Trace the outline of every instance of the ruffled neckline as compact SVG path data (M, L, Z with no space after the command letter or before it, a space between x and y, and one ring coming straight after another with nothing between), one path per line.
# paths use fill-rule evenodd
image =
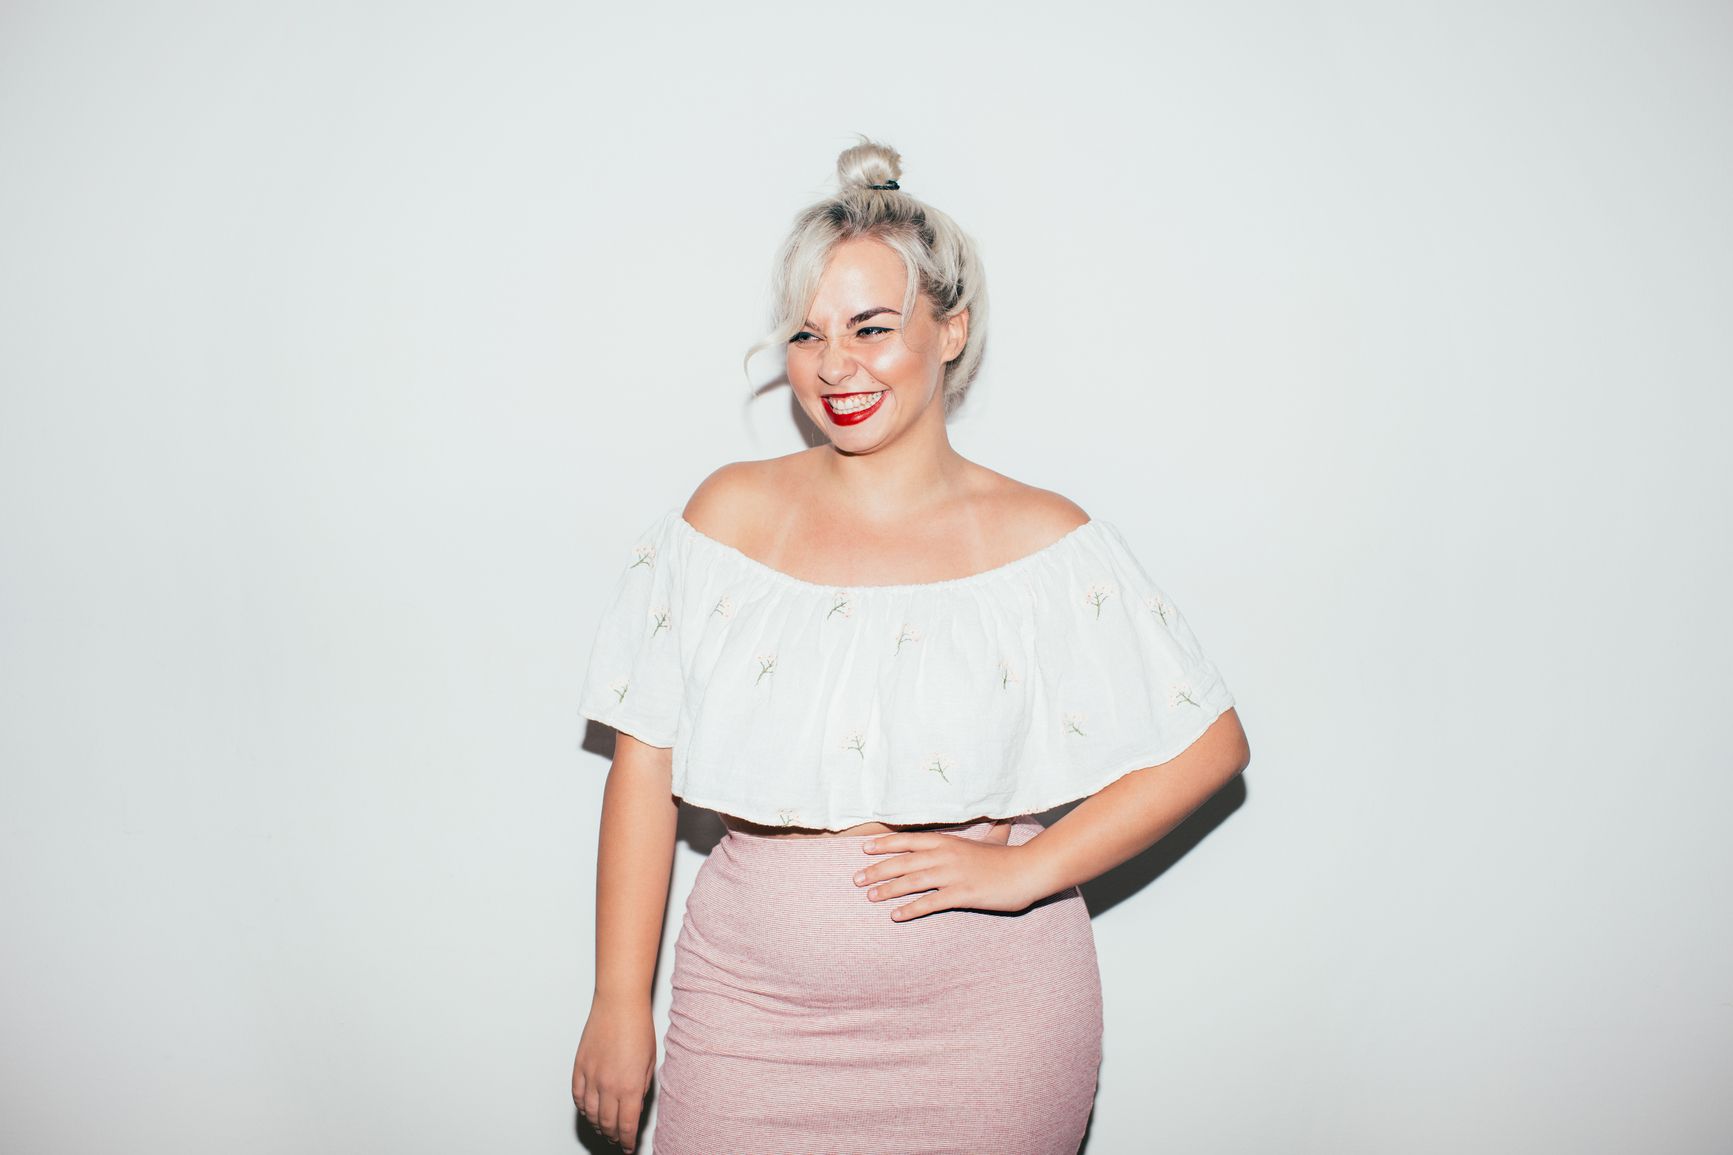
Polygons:
M669 510L673 526L695 544L773 582L795 590L827 593L838 590L874 594L894 595L962 589L1014 577L1047 561L1073 547L1085 537L1098 535L1105 531L1107 523L1096 517L1076 526L1046 546L997 566L971 574L932 582L914 583L841 585L813 582L790 575L702 532L685 519L679 506Z

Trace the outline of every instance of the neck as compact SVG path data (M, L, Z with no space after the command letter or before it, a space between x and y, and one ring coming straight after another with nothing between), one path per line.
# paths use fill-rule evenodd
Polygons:
M951 446L940 400L935 397L915 423L888 442L868 453L845 453L827 444L818 468L827 499L846 502L855 515L869 521L893 522L945 502L960 491L966 460Z

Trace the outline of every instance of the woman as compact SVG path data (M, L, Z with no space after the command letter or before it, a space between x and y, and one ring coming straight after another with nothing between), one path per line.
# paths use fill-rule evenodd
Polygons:
M775 341L786 341L789 384L825 443L782 458L725 465L647 527L628 557L592 651L579 710L619 731L600 822L595 996L574 1063L573 1099L602 1133L632 1149L657 1053L650 996L674 844L677 797L721 813L726 833L698 872L676 942L665 1058L657 1077L656 1155L794 1152L1076 1152L1090 1114L1101 1050L1101 990L1091 926L1077 886L1146 849L1248 764L1249 750L1228 689L1176 609L1142 569L1118 530L1067 500L963 459L948 442L945 418L976 374L984 342L986 300L975 246L948 217L899 189L899 155L864 139L839 157L840 192L799 216L777 267ZM1075 799L1086 799L1048 829L1030 816Z

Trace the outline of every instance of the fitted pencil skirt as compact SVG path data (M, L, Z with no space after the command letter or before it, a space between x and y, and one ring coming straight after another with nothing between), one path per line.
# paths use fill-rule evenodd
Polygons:
M887 857L861 851L869 835L776 837L729 829L700 868L688 898L675 948L669 1021L658 1078L651 1155L804 1155L1075 1154L1091 1113L1101 1055L1102 996L1092 925L1079 891L1074 886L1014 913L956 909L893 922L890 910L919 898L919 892L875 902L851 881L854 871ZM1044 829L1034 817L1015 819L1008 843L1021 845ZM934 829L980 839L993 824L985 821Z

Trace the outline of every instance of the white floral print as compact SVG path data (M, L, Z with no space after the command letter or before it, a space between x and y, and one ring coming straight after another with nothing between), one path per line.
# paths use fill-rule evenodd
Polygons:
M1081 529L1038 557L964 580L874 587L802 581L693 531L676 512L610 553L616 596L598 630L580 705L585 716L681 751L683 791L768 825L826 830L892 814L912 824L958 820L996 810L1034 812L1100 790L1131 753L1177 751L1234 700L1215 667L1200 653L1180 610L1106 522Z
M1090 585L1086 591L1084 600L1085 604L1091 606L1095 609L1097 618L1099 618L1102 605L1110 598L1116 595L1119 589L1114 584L1106 582L1097 582Z
M945 782L950 783L947 772L955 767L947 754L933 753L927 755L924 766L927 771L937 773Z

